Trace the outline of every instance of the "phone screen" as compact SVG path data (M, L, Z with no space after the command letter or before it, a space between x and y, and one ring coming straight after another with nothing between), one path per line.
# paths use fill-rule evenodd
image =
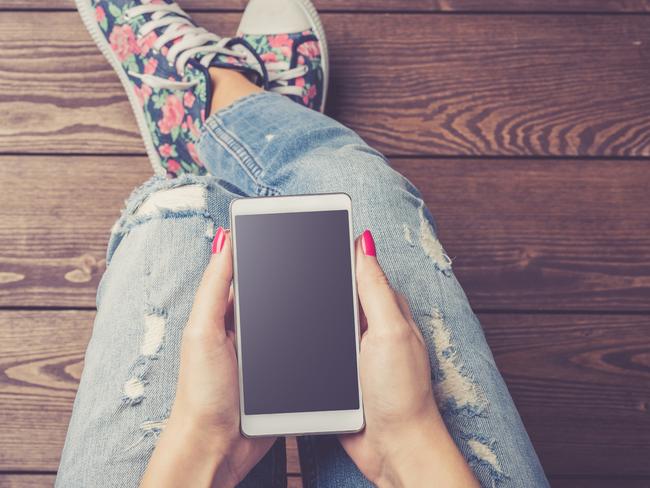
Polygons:
M235 216L237 269L237 288L245 415L359 409L359 404L352 277L348 212L344 210Z

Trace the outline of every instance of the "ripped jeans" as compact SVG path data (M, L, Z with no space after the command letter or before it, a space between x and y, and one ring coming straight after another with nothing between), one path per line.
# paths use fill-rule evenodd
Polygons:
M178 372L181 336L198 283L210 256L210 243L217 226L229 227L228 205L234 197L339 192L347 192L353 200L353 228L356 236L368 227L375 235L378 258L395 290L406 296L415 319L425 338L430 358L435 395L449 431L484 487L546 487L548 482L483 335L482 329L453 273L450 261L436 237L433 219L413 184L391 168L383 156L364 143L354 132L327 117L272 93L250 95L207 119L197 150L212 176L186 175L170 181L156 176L133 194L112 233L107 254L108 266L97 293L98 310L57 479L58 487L136 487L142 476L173 401ZM309 436L298 439L304 487L356 487L371 486L333 436ZM281 438L241 484L245 487L287 486L284 442Z

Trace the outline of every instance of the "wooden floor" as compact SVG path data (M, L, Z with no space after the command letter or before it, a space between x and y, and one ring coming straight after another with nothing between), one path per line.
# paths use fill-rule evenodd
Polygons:
M329 37L333 70L330 114L353 128L380 150L422 190L459 277L483 323L488 339L552 484L559 487L650 487L650 20L650 0L320 0ZM151 172L130 109L118 80L89 38L69 0L0 0L0 487L50 486L55 474L94 313L94 293L103 268L108 231L129 191ZM200 23L223 34L232 33L245 0L181 0ZM299 486L297 455L292 443L288 452L293 486Z

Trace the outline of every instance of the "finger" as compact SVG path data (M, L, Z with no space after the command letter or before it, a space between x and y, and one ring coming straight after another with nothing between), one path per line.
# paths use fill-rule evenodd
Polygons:
M398 300L376 258L374 241L371 232L367 230L356 240L356 275L360 302L368 323L368 330L386 331L395 327L404 326L405 321Z
M213 244L213 254L203 276L196 293L188 327L216 327L225 333L225 317L228 307L228 300L233 271L231 243L229 233L220 227L217 231Z

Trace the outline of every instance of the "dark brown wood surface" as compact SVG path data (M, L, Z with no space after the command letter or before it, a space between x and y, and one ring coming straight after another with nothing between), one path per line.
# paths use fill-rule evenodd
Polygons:
M329 114L357 130L366 140L392 157L394 165L419 187L434 216L455 270L481 320L489 342L554 488L650 487L648 408L650 404L650 109L650 0L316 0L328 30L333 68ZM149 176L150 169L123 90L79 21L72 0L0 0L0 488L32 488L52 485L94 315L95 290L102 272L108 232L130 190ZM246 0L186 0L181 2L201 24L226 36L234 30ZM301 487L295 438L288 441L290 488Z
M487 0L312 0L316 7L322 12L333 11L432 12L564 12L572 13L579 12L607 12L616 13L620 12L641 13L650 11L650 2L646 0ZM185 0L180 3L187 10L203 10L214 11L243 10L248 0ZM44 0L0 0L0 10L16 8L37 10L44 8ZM48 0L46 5L47 9L74 9L74 0Z
M0 474L0 488L39 488L52 487L56 476L52 474L36 475L9 474Z
M650 56L646 55L650 39L650 16L564 15L489 15L341 14L326 14L324 18L331 44L332 69L331 114L360 133L368 141L389 155L484 156L650 156ZM142 153L143 147L121 85L85 31L75 12L53 12L43 16L28 12L4 12L0 17L0 110L5 122L0 130L0 152L57 153ZM233 32L240 14L200 13L195 18L207 27L226 34Z
M650 424L647 419L650 402L650 352L647 341L650 331L650 316L627 315L482 314L481 319L497 362L506 380L547 472L551 476L579 473L608 476L625 473L629 476L650 476L650 467L644 462L650 446ZM0 471L54 471L57 467L77 382L82 369L83 354L91 329L94 311L1 311L0 317L0 425L3 441L0 445ZM294 443L289 444L289 471L299 471Z
M393 164L419 187L437 221L440 235L474 306L481 310L611 310L650 311L650 213L642 203L650 193L650 162L635 160L590 161L482 160L395 159ZM151 171L145 157L0 156L0 179L4 186L5 203L0 206L0 306L94 307L95 290L102 272L109 230L130 190L148 177Z

